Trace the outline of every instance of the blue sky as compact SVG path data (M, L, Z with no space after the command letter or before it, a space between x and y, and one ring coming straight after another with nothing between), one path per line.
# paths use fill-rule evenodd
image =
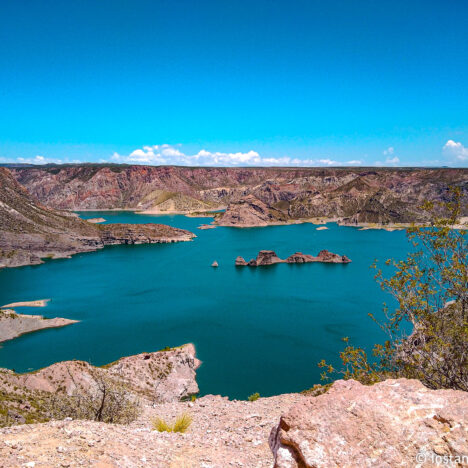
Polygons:
M140 0L0 1L0 162L105 161L162 164L268 165L468 165L468 2L464 0L439 1L423 0L302 0L240 0L232 1Z

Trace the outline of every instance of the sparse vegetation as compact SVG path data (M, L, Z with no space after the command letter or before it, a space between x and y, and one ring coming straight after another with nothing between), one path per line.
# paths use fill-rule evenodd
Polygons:
M190 426L193 420L192 416L188 413L183 413L177 417L173 424L168 424L165 420L161 418L157 418L153 420L153 430L160 432L172 432L185 433Z
M260 398L260 394L257 392L253 394L248 397L248 401L252 402L258 400Z
M70 417L74 419L86 419L111 423L128 424L138 417L140 410L140 405L138 400L130 393L125 385L99 372L94 372L92 375L94 381L92 385L86 389L79 387L75 393L71 396L61 393L56 394L48 403L48 411L53 419L63 419L66 417Z
M424 210L431 215L432 223L425 227L412 227L406 232L416 251L409 254L406 260L396 261L389 259L386 263L394 268L393 277L385 278L381 270L377 271L376 278L383 290L391 294L397 302L396 309L384 305L385 322L380 322L371 313L370 315L388 336L386 343L375 345L371 359L364 349L350 345L347 338L344 339L347 345L340 355L343 366L338 370L323 360L319 366L325 369L322 377L326 379L333 375L341 375L346 379L355 379L365 384L372 384L389 377L403 377L417 379L431 389L448 388L468 391L468 271L466 230L455 229L461 212L461 194L459 190L453 190L453 199L449 202L437 204L425 203Z

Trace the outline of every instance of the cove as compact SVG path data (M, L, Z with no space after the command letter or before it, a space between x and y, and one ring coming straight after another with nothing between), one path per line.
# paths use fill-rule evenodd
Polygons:
M343 349L342 337L348 336L353 344L369 348L385 338L377 325L367 316L369 312L381 317L382 303L390 300L373 278L375 271L369 267L377 258L381 263L388 258L403 259L410 249L404 231L362 230L328 223L328 230L317 231L315 225L307 224L242 229L223 227L206 230L196 229L201 224L209 222L210 218L192 218L179 215L148 216L127 212L87 212L79 214L84 218L104 217L108 222L141 223L158 222L190 230L198 236L194 241L170 244L107 247L97 252L75 255L71 259L49 260L43 265L0 270L0 305L11 302L51 298L49 305L42 309L19 308L20 313L38 313L80 320L77 324L65 328L40 331L3 343L0 348L0 365L21 372L37 369L62 360L79 359L102 365L124 356L190 342L195 344L198 356L203 362L196 375L201 394L220 394L242 400L256 391L265 396L304 390L320 382L320 370L316 365L322 358L337 365L339 351ZM315 255L324 248L352 259L350 264L281 264L258 268L236 268L233 263L238 254L249 260L262 249L272 249L283 259L296 251ZM210 266L215 259L219 264L218 269Z

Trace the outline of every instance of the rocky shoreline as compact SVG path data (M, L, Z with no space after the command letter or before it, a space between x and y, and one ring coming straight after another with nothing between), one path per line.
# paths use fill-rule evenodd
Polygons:
M315 262L328 263L337 263L346 264L352 261L345 255L340 255L332 253L327 250L323 250L319 252L318 256L314 256L297 252L284 259L279 258L275 252L271 250L261 250L255 259L251 259L248 263L243 257L238 256L235 261L235 266L247 266L254 267L270 265L280 263L287 263L291 264L296 263L311 263Z
M435 466L430 462L440 456L463 457L468 453L468 396L466 392L450 390L430 390L415 380L397 379L366 386L352 380L335 382L325 393L317 396L312 392L281 395L249 401L238 401L219 396L209 395L194 399L189 397L199 392L194 375L200 363L196 358L193 344L152 353L145 353L124 358L98 369L83 361L61 362L30 374L16 374L5 369L0 371L0 390L4 396L0 404L4 405L14 426L0 428L0 458L5 468L24 467L74 466L93 467L98 466L135 468L145 466L170 467L238 468L255 467L296 468L374 466L416 466L424 458L423 466ZM55 392L70 393L91 390L97 373L125 382L129 392L140 398L141 412L138 418L128 425L66 419L34 424L24 424L31 413L37 414L38 401ZM189 414L193 422L185 433L155 431L153 425L155 418L171 421L182 414Z
M40 315L18 314L12 309L0 309L0 343L9 340L16 338L22 335L44 329L53 328L58 328L79 322L77 320L73 320L62 318L55 318L47 319Z
M75 214L46 207L37 202L12 176L9 170L0 167L0 268L40 264L45 259L67 258L77 253L95 251L108 245L127 244L166 243L192 240L196 236L188 231L160 224L129 225L125 224L94 224L78 218Z

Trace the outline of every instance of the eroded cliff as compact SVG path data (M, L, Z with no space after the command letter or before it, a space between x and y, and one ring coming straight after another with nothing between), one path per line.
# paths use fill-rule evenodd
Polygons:
M196 236L188 231L159 224L134 225L116 224L101 225L88 222L80 219L74 214L44 206L32 197L26 189L15 180L8 169L0 167L0 267L10 267L42 263L42 258L57 258L66 257L79 252L86 252L99 249L107 245L152 243L186 241Z
M468 216L468 169L393 168L207 168L199 167L96 165L78 165L30 167L13 169L16 179L43 203L51 207L70 210L91 209L132 209L157 213L174 211L181 212L205 211L227 207L226 212L217 216L217 222L222 225L243 227L269 225L319 217L339 220L347 224L372 223L385 224L426 221L425 214L419 207L426 201L442 201L448 199L448 187L460 187L462 194L463 216Z

